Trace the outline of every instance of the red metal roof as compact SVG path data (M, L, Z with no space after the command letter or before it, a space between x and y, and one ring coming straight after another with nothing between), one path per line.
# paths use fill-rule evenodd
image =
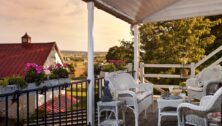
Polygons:
M70 105L74 105L78 102L76 98L71 96L72 95L68 95L67 93L67 97L64 95L60 95L60 100L59 100L59 96L55 97L54 100L55 101L50 100L47 102L46 103L46 112L50 113L54 111L55 112L53 113L64 112L66 111L66 106L68 111L69 110L70 110L72 106ZM44 104L40 106L39 105L39 109L40 111L44 111L45 109L45 104ZM66 97L67 99L67 105L65 104L66 102ZM60 101L60 110L59 107L59 103ZM54 107L54 110L53 109Z
M35 63L39 65L44 65L45 62L52 48L56 45L55 42L52 42L48 43L32 43L27 45L21 44L23 43L4 44L0 44L0 77L4 77L8 76L19 75L24 77L26 73L24 69L26 63Z

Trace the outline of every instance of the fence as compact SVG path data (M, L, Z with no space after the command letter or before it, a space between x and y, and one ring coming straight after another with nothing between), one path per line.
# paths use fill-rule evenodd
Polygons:
M87 125L87 92L89 80L82 80L75 82L69 83L65 83L54 86L48 86L40 87L35 89L23 90L19 90L10 93L0 94L0 126L37 126L60 125ZM102 88L104 84L104 77L95 78L95 90L94 88L95 95L95 112L96 112L96 104L102 96ZM97 121L97 112L95 114L95 124ZM127 72L133 75L134 72Z
M23 125L27 126L38 125L78 125L87 125L87 96L88 80L83 80L77 82L61 84L54 86L46 87L42 87L30 90L18 90L12 93L2 94L0 96L1 102L0 100L1 106L1 114L0 125L5 126L12 126L16 125L19 126ZM38 96L42 96L44 103L41 105L39 105L40 97ZM50 100L48 100L50 96Z
M144 82L144 78L146 77L155 78L182 78L180 79L184 78L188 78L192 76L195 76L195 66L194 68L195 64L194 63L188 64L148 64L140 63L140 78L141 82ZM182 69L186 68L190 69L191 73L190 71L190 75L186 76L184 76L180 74L161 74L145 73L144 70L146 68L177 68Z
M203 59L196 63L186 64L148 64L140 63L140 81L143 82L145 77L150 78L185 78L194 77L195 75L195 71L199 66L203 64L211 58L220 52L221 52L222 48L222 46L219 47L203 58ZM189 76L184 76L176 74L158 74L148 73L144 73L144 69L147 68L180 68L178 69L186 68L190 69L190 73ZM222 61L222 57L219 57L217 60L205 67L211 67L220 64ZM168 88L169 85L160 84L156 84L155 87L159 88Z

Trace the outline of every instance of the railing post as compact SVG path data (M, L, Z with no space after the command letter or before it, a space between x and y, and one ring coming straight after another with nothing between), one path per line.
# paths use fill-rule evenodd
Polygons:
M95 2L91 1L87 3L88 15L88 72L88 77L86 77L90 80L89 87L87 93L87 122L88 122L93 126L94 126L95 113L94 112L95 107L94 92L94 40L93 35L94 17L94 3Z
M135 74L134 72L134 77L136 81L137 82L138 82L138 78L139 68L139 56L140 58L139 53L139 32L138 25L134 25L133 27L134 33L134 70Z
M191 73L190 77L193 78L191 77L195 77L195 63L192 62L191 65L190 70L191 68Z
M140 79L141 83L144 83L144 63L142 61L140 64Z

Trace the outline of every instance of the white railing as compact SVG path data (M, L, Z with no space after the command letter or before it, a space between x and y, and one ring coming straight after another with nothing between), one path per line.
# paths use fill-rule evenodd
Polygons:
M188 64L148 64L140 63L140 78L141 82L144 82L144 77L153 78L182 78L180 79L184 78L187 78L195 76L195 65L194 63ZM186 76L184 76L180 74L158 74L148 73L144 73L144 69L147 68L176 68L183 69L185 68L188 69L186 68L190 69L191 73L190 71L190 75Z
M195 64L195 68L199 67L200 65L204 63L209 59L215 55L222 50L222 46L219 47L213 51L201 60ZM213 63L209 66L207 67L209 67L219 64L221 61L222 63L222 57L220 58Z
M186 78L193 77L195 76L195 72L196 68L203 64L204 63L215 55L222 50L222 46L219 47L203 58L203 59L196 63L186 64L148 64L140 63L140 80L143 84L144 83L144 79L145 77L150 78L179 78L183 79ZM144 69L147 68L175 68L182 69L186 68L190 70L190 75L188 76L183 76L180 74L158 74L148 73L144 73ZM209 67L217 65L222 62L222 56L214 62L208 66L206 67ZM168 88L169 85L155 84L154 88L155 87L162 88Z

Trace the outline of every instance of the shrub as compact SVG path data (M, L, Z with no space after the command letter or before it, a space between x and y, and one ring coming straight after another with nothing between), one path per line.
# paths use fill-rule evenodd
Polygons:
M0 81L0 85L4 87L6 87L9 83L9 81L10 77L6 77L1 80Z
M50 66L49 69L51 73L50 72L49 78L51 79L66 78L67 78L69 73L65 66L60 65L62 64L56 63L58 64L52 65Z
M19 76L14 76L16 77L6 77L2 80L0 82L0 86L1 84L4 88L5 87L9 85L16 85L20 88L24 88L27 87L27 83L23 78Z
M180 81L179 86L184 87L186 86L186 82L181 82Z
M99 75L102 68L102 65L98 63L96 64L94 64L94 71L95 75Z
M115 65L117 71L118 70L125 70L126 69L124 65L124 62L121 60L110 60L107 62L111 62L110 63Z
M126 70L127 68L122 64L118 66L117 65L117 70Z
M25 77L25 81L27 81L29 83L35 82L37 84L35 85L40 85L43 81L44 83L45 77L45 73L43 67L38 65L34 63L27 63L25 66L25 71L26 69L27 73Z
M112 72L116 70L116 68L114 64L106 64L102 66L102 71L107 72Z
M16 85L20 88L24 88L27 87L27 83L22 77L18 76L16 77L11 77L8 81L9 85L15 84Z
M72 63L68 64L66 64L64 65L68 68L68 72L71 74L74 74L75 72L75 65Z

